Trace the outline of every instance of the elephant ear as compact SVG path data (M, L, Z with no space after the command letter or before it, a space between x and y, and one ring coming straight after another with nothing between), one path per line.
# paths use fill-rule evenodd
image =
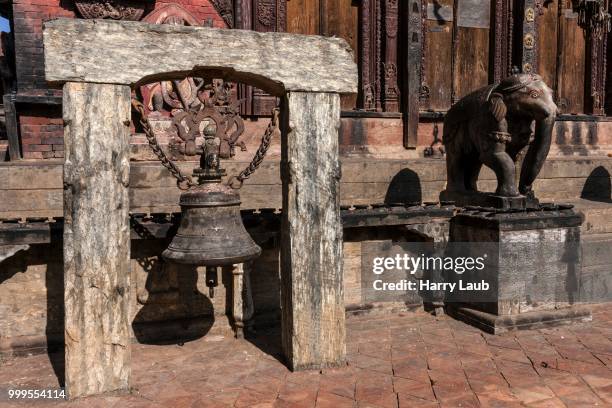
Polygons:
M503 100L503 96L499 93L492 93L489 99L490 106L489 104L490 111L498 122L500 122L505 118L507 113L507 109L506 105Z

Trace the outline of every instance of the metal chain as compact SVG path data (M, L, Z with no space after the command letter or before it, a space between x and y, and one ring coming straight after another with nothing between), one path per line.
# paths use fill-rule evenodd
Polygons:
M232 176L228 181L227 185L234 189L238 189L242 187L244 180L248 179L258 168L263 160L270 146L273 135L278 126L279 108L274 108L272 112L272 118L262 138L261 143L250 164L236 176Z
M159 145L150 125L148 118L146 117L144 105L139 101L135 99L132 99L132 106L140 115L140 122L149 144L154 153L164 167L168 169L173 176L177 179L177 185L179 189L186 190L195 185L191 177L183 174L176 164L170 161Z
M176 164L170 161L159 145L146 116L144 105L139 101L133 98L132 103L133 108L140 114L140 123L150 146L154 153L165 168L167 168L170 172L177 180L177 186L182 190L186 190L195 185L191 177L183 174ZM257 170L264 158L271 143L272 137L278 125L279 109L275 108L272 112L272 118L264 134L260 145L252 160L248 166L236 176L232 176L227 183L231 188L238 189L242 187L243 182L247 179Z

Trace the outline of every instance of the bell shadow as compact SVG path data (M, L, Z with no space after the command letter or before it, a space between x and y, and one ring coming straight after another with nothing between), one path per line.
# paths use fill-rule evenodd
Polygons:
M60 254L59 261L55 262L49 262L45 276L47 292L47 322L45 330L48 357L61 388L65 386L65 361L64 346L65 342L64 333L64 272L61 239L59 245L52 243L53 252L57 252Z
M214 313L213 305L209 298L199 291L197 284L198 278L198 271L196 266L190 265L180 265L163 261L159 255L161 247L165 245L163 241L155 243L148 240L141 242L133 242L132 246L135 259L142 269L136 273L136 280L135 284L137 304L142 305L133 319L132 326L135 337L140 344L176 344L181 345L187 342L196 340L206 335L214 325ZM147 277L143 286L140 282L145 273Z
M276 237L263 241L257 238L257 242L262 248L262 255L253 261L250 276L251 290L253 302L253 315L250 321L245 322L244 338L260 350L284 364L286 363L282 348L282 335L280 313L280 272L278 258L280 254Z
M415 203L421 204L422 200L422 191L420 179L417 173L410 169L404 168L393 177L388 187L385 198L385 203L389 204L402 203L400 204Z
M142 305L132 321L134 335L138 342L144 344L181 344L201 338L210 331L214 322L213 306L211 300L200 292L197 286L198 275L197 266L181 265L165 262L160 255L176 232L178 220L174 218L172 224L167 231L167 239L158 239L138 217L130 217L131 228L141 239L131 241L131 260L138 263L139 268L132 268L133 287L136 291L136 305ZM165 226L167 219L150 220L155 228L158 221Z
M612 195L611 176L609 171L603 166L598 166L590 173L586 180L581 193L581 198L588 199L586 200L608 203L612 203Z

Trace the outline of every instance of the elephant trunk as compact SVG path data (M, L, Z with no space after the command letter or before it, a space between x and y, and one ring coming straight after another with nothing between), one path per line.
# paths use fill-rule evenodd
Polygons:
M521 171L519 186L519 192L525 195L530 194L532 190L532 185L539 173L546 159L550 149L552 138L552 134L556 116L555 112L551 112L551 114L540 120L536 120L536 125L534 141L532 142L524 159Z

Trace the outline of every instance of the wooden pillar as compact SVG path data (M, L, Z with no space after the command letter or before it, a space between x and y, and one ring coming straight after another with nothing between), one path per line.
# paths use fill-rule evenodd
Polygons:
M65 83L63 95L64 141L65 146L64 193L65 355L65 375L67 395L72 398L129 388L130 367L129 307L130 291L129 261L130 257L129 198L128 194L129 166L130 90L129 86L86 83Z
M423 78L421 74L422 67L423 47L424 40L423 35L422 1L418 0L412 0L405 4L402 9L403 19L408 23L404 25L403 39L404 51L403 56L404 60L400 67L404 80L402 83L401 97L403 118L403 140L405 148L415 148L417 145L420 101L419 96Z
M339 201L340 166L338 152L338 135L340 123L340 96L334 93L288 92L282 101L282 150L281 175L283 186L283 205L281 259L281 297L283 349L289 368L293 370L313 369L344 364L346 355L345 334L345 315L342 272L342 230Z
M3 97L3 103L5 114L5 121L8 143L8 148L9 158L11 161L20 160L22 157L20 147L19 134L16 109L15 104L15 94L5 94Z

